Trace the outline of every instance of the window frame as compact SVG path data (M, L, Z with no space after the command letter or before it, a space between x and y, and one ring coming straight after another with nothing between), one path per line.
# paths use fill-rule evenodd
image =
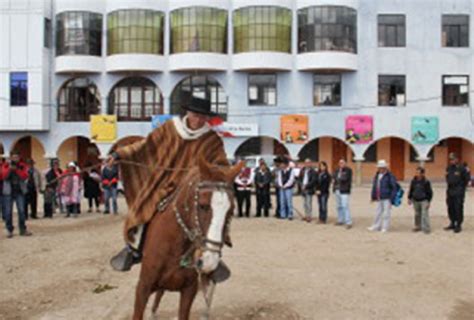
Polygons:
M247 74L247 98L248 106L253 107L274 107L278 105L278 76L276 72L267 72L263 73L251 73ZM274 82L275 99L274 104L256 103L251 103L250 96L251 77L255 77L256 76L271 76L274 80L273 84ZM257 86L257 100L258 102L259 90L260 86ZM265 96L265 93L262 94Z
M377 91L378 97L377 106L380 107L406 107L407 103L407 79L406 75L396 74L378 74L378 80ZM397 97L395 97L395 101L396 103L394 105L388 104L382 104L381 101L380 96L381 96L380 92L381 88L381 81L380 81L382 77L392 77L390 78L402 77L403 79L404 99L403 104L399 105L396 100Z
M469 14L441 14L441 48L470 48L470 23L471 23ZM449 27L450 29L455 26L458 30L458 45L448 45L449 37L447 32L445 40L444 37L445 27ZM450 17L462 17L467 18L467 25L459 24L445 24L444 19ZM463 43L462 38L462 34L461 30L462 26L466 27L467 33L465 41L465 45L460 45Z
M407 34L406 31L406 14L377 14L377 44L379 48L402 48L406 47ZM380 18L383 17L403 17L403 24L401 25L393 23L381 23ZM395 45L386 44L387 32L388 27L395 27ZM380 35L381 37L380 30L382 26L384 29L384 42L382 45L380 42ZM399 38L399 29L403 28L403 42Z
M313 106L318 107L341 107L342 105L342 74L338 73L313 73ZM323 77L326 76L337 76L339 81L338 83L334 82L329 83L331 84L325 83L326 86L331 86L331 87L337 84L339 84L339 99L338 103L325 104L322 102L318 104L315 103L315 99L316 79L319 76ZM331 95L333 94L332 91L335 88L331 88Z
M448 75L442 75L441 80L441 94L442 92L441 99L441 103L442 107L469 107L470 105L470 79L469 75L463 74L462 75L456 74L450 74ZM449 77L465 77L467 80L467 103L465 104L445 104L445 96L444 79Z
M29 89L28 84L28 72L24 71L13 71L9 73L9 79L10 101L10 107L27 107L29 102L28 99L28 93ZM13 78L14 75L24 75L26 79L14 80ZM26 88L25 89L24 97L22 97L22 84L24 84ZM17 83L15 91L13 89L13 83Z

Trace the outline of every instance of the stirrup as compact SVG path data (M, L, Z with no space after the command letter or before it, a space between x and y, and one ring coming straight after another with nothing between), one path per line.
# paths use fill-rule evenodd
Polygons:
M130 270L134 264L136 264L140 262L140 258L135 255L134 252L127 247L123 249L116 255L110 260L110 264L114 270L118 271L125 272Z
M208 277L216 283L218 283L223 282L230 278L231 274L231 271L223 261L220 261L217 267Z

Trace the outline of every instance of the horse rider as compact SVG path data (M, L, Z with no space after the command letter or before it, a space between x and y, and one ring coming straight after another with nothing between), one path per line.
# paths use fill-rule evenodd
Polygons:
M111 259L111 266L118 271L128 271L135 264L140 262L147 224L158 211L167 204L168 200L186 173L185 169L197 166L199 159L203 157L208 162L217 166L229 166L222 139L211 128L208 123L211 117L216 116L211 110L211 105L209 100L193 97L191 93L186 92L182 108L186 113L181 117L174 117L153 131L144 139L133 144L118 149L109 156L107 163L119 162L124 187L125 195L129 210L125 223L124 234L127 246Z

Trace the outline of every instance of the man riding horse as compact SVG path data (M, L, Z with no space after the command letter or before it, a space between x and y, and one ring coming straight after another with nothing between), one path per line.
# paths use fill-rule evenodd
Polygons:
M147 224L157 212L163 210L178 185L186 174L187 170L198 165L199 159L204 159L211 164L217 166L229 166L221 138L208 126L208 120L216 114L211 111L211 106L208 100L193 97L189 94L186 99L186 103L182 107L186 112L184 117L175 117L150 133L147 138L135 143L117 150L108 158L107 163L119 162L129 211L125 223L124 234L126 242L126 247L110 261L112 266L116 271L129 271L134 264L140 263ZM221 264L218 268L226 268Z

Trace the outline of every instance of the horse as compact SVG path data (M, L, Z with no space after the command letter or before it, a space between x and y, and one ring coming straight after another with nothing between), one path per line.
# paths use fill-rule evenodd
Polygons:
M191 168L180 182L168 203L160 213L155 214L146 229L141 268L138 283L136 288L133 320L139 320L143 319L147 303L152 294L156 292L152 313L156 316L160 301L166 291L180 291L180 299L178 316L179 320L188 320L193 302L197 294L199 287L211 283L211 276L221 262L221 252L224 245L232 246L229 234L229 228L234 206L234 196L232 186L233 181L242 168L243 163L227 167L219 167L212 166L203 159L199 159L197 167Z

